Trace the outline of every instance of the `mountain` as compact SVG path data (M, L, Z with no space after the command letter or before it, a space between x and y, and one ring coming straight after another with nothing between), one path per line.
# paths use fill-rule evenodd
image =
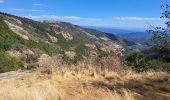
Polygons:
M105 32L115 35L117 38L123 45L127 52L128 51L132 51L136 50L138 51L142 51L148 48L152 42L150 40L152 36L150 33L144 31L146 30L142 29L131 29L131 30L129 29L125 30L127 29L122 29L110 28L100 27L86 26L86 27L99 30L103 32Z
M138 30L143 31L143 29L127 29L117 28L103 27L87 26L82 26L84 27L98 30L103 32L115 34L125 34L130 33L137 32L140 31Z
M151 34L147 32L144 32L147 30L141 29L122 29L110 28L100 27L88 26L84 26L86 27L98 30L104 32L113 34L120 38L121 38L132 41L138 43L150 42L149 41L151 37Z
M115 35L110 36L108 33L98 31L93 29L83 28L79 26L64 22L58 21L45 21L41 22L30 19L17 16L4 13L0 13L0 68L0 72L18 69L19 67L23 68L23 66L27 68L33 68L31 67L39 66L41 64L38 62L43 62L44 60L50 56L57 56L61 57L64 62L71 63L79 61L83 59L85 59L93 57L101 57L106 55L111 52L115 52L116 53L120 51L118 50L124 49L122 45Z
M148 49L152 44L151 39L152 35L150 33L146 32L131 32L133 33L119 34L115 35L120 39L127 40L136 44L131 46L133 47L130 47L130 49L133 48L137 50L138 51L142 51Z
M151 42L150 40L152 36L150 33L146 32L133 32L131 33L121 34L117 34L117 36L118 36L125 39L133 41L137 43L139 43L143 44Z

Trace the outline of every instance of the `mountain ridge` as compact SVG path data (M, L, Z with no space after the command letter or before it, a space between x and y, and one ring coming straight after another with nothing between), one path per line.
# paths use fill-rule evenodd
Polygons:
M119 53L123 48L116 37L115 35L111 37L106 33L91 29L83 28L79 26L64 22L51 22L45 21L41 22L26 18L8 14L4 13L0 13L0 17L1 21L2 21L1 26L6 26L1 28L1 32L0 39L1 37L4 41L1 42L1 48L5 53L9 57L15 58L16 62L18 61L22 63L25 67L29 68L37 65L39 59L43 54L47 54L51 56L58 56L60 55L63 60L70 63L79 61L79 60L96 57L101 57L106 55L110 53L111 52ZM7 60L2 63L7 64ZM7 33L9 33L12 35L7 35ZM0 68L4 69L2 66ZM12 63L11 65L14 67Z

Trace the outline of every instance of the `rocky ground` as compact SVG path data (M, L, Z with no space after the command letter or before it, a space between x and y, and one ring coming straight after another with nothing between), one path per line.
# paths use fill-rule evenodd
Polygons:
M28 71L26 72L21 72L13 71L9 71L11 72L1 73L0 74L0 80L3 79L13 78L21 76L25 76L33 74L32 73Z

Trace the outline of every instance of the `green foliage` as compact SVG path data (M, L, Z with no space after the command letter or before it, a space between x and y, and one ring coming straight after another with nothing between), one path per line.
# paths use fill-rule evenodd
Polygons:
M161 70L166 71L170 71L170 63L165 62L157 59L153 59L153 60L148 61L147 65L148 67L148 69L155 70Z
M170 71L170 47L169 32L170 22L170 18L169 14L170 10L169 8L170 8L169 4L166 4L161 6L161 8L165 11L162 14L161 18L166 19L167 22L165 23L166 27L167 28L159 27L152 27L154 28L148 31L153 34L151 39L153 43L152 48L150 48L150 52L144 53L146 54L140 53L133 53L126 56L125 55L125 60L127 63L127 64L131 66L135 69L140 71L147 70L157 70Z
M0 49L0 73L10 71L19 69L23 69L23 64L22 63L17 61L13 58L10 57L5 51Z
M75 48L76 58L75 56L75 61L79 61L83 59L83 57L88 57L89 55L89 48L82 44L78 46Z
M99 49L96 50L98 51L96 51L99 58L105 57L109 55L110 54L112 53L105 52Z
M166 43L166 44L161 46L157 45L156 45L151 49L155 52L155 56L156 54L157 58L160 58L164 60L165 61L170 62L170 42Z
M87 56L88 54L88 52L89 48L82 44L78 46L75 50L76 54L79 55Z
M48 44L43 42L35 42L30 40L26 40L22 38L16 34L12 32L6 24L6 22L5 24L2 18L0 18L0 30L1 28L0 33L0 41L1 39L0 44L0 48L7 50L9 50L13 45L17 45L21 44L24 45L29 48L37 48L43 51L48 54L51 54L56 50Z
M60 56L63 56L63 60L67 62L68 63L75 63L78 61L82 60L91 56L90 54L94 52L101 58L108 55L109 53L103 51L98 48L94 50L94 49L85 46L85 44L100 44L99 40L95 39L90 36L93 35L98 37L105 36L105 35L108 37L106 34L95 30L85 29L78 26L63 22L57 23L40 22L31 20L32 19L23 18L7 14L0 14L0 49L5 50L3 51L14 50L21 51L26 48L33 49L38 49L41 51L50 55L57 54L57 53L62 55ZM47 41L50 43L41 42L37 42L30 40L26 40L19 36L9 29L8 25L3 21L6 20L10 22L23 28L34 36L39 40L42 41ZM72 35L73 39L72 40L68 40L64 38L62 34L56 34L62 32L66 32ZM65 53L67 51L73 51L77 54L76 55L73 59L68 57ZM27 61L28 62L32 62L37 60L38 59L33 57L35 56L29 55ZM56 37L58 40L56 44L54 44L48 35L48 34L51 36ZM17 23L15 19L17 19L23 23L21 24ZM91 35L87 35L90 34L92 34Z
M131 53L126 55L125 58L125 60L128 66L132 66L130 67L133 68L135 70L139 71L154 70L170 71L170 63L165 61L163 61L165 60L158 57L158 58L156 57L152 57L154 58L150 57L150 56L149 54L145 54L145 55L142 53L138 52L138 54L136 51L135 53Z
M22 63L18 62L14 59L10 57L7 53L4 52L8 50L9 50L14 47L18 47L18 51L20 49L19 46L21 45L26 46L26 47L31 49L33 48L37 48L41 50L50 55L55 52L55 49L48 44L43 42L35 42L30 40L26 40L22 38L16 34L12 32L3 20L3 19L0 15L0 72L4 72L8 71L15 70L22 67L23 65Z
M37 42L39 43L32 41L25 40L22 42L20 43L23 44L29 48L37 48L41 50L50 55L53 55L51 54L55 53L55 48L50 46L49 44L42 42Z
M152 69L154 66L154 70L155 68L169 71L170 67L170 46L169 33L170 21L170 17L169 15L170 11L169 7L170 8L169 4L163 4L165 5L161 5L161 9L162 8L164 12L162 14L161 18L166 19L165 26L167 27L163 28L165 27L156 27L153 29L149 30L149 32L153 34L153 36L151 40L152 40L154 44L153 45L152 51L153 50L155 54L155 58L157 58L150 61L149 62L149 67L150 65ZM156 66L158 67L155 67Z
M134 69L139 71L145 69L146 65L145 57L142 53L138 52L133 52L135 53L130 53L124 56L126 57L124 58L127 63L127 65L132 67Z
M57 37L58 37L58 42L57 42L60 47L64 50L67 50L71 47L70 42L71 41L67 41L60 33Z

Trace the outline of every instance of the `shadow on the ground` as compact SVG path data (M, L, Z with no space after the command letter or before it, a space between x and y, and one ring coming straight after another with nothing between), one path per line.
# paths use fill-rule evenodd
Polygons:
M136 80L132 79L127 82L123 83L114 83L114 79L110 80L112 81L107 82L107 83L103 81L98 82L94 82L91 84L98 88L106 88L112 91L116 90L117 91L121 90L122 89L127 89L140 95L141 96L136 98L142 100L170 100L170 77L168 76L161 76L160 78L152 79L153 78L148 78L140 80Z

